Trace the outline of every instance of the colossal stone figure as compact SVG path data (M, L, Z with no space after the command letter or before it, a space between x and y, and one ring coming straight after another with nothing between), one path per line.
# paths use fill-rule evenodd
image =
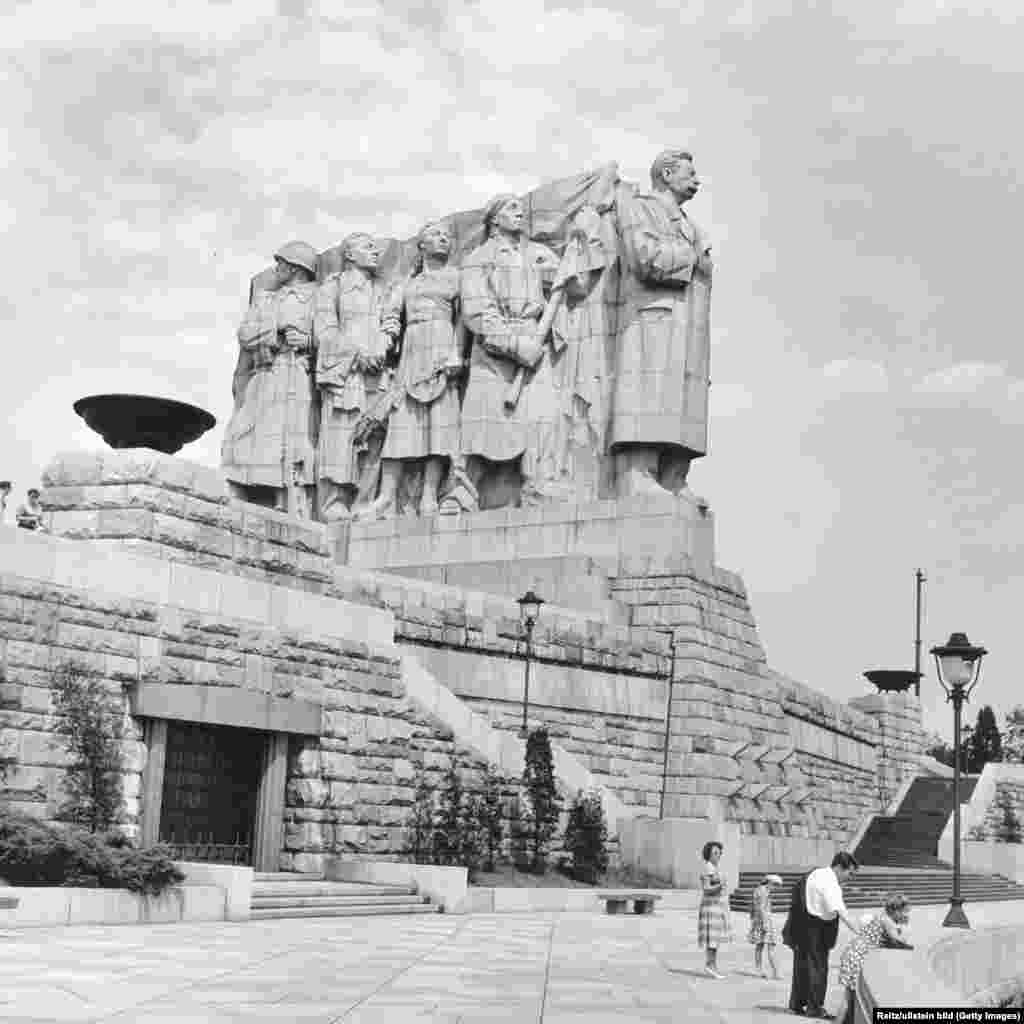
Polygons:
M222 446L222 466L234 497L260 503L261 491L277 509L309 519L314 473L313 435L315 423L311 370L313 317L315 294L316 251L304 242L290 242L275 253L275 273L269 290L255 291L238 333L240 352L234 380L235 410L228 424Z
M464 321L474 334L467 387L462 410L462 451L466 459L465 470L475 491L489 463L517 461L523 479L521 495L522 504L536 504L546 498L545 486L559 474L545 454L557 451L554 435L560 410L549 358L538 330L546 309L543 284L552 284L560 262L552 249L523 237L524 207L517 197L505 194L492 199L483 213L487 241L467 256L462 271L462 301ZM477 495L470 494L468 504L472 508Z
M342 244L342 271L327 278L317 291L314 333L317 345L316 383L321 399L321 417L317 461L317 472L320 516L325 522L349 518L354 506L368 503L376 486L377 458L382 440L378 434L366 441L358 433L362 413L369 403L388 389L388 373L384 364L398 326L392 319L390 326L381 323L386 291L377 279L378 245L369 235L358 233L348 236Z
M425 460L419 514L424 517L438 512L438 491L450 460L459 456L459 397L455 381L463 366L463 330L459 315L460 271L448 265L452 239L446 226L440 222L427 225L418 235L419 263L408 280L392 293L383 323L386 330L396 335L404 323L399 360L393 383L394 403L382 452L380 494L371 507L370 516L384 517L395 514L404 466Z
M650 190L627 194L620 190L616 211L620 241L620 303L608 452L614 455L618 495L679 493L684 487L690 462L706 453L709 370L709 313L712 267L708 240L682 209L700 188L690 152L666 149L652 162Z

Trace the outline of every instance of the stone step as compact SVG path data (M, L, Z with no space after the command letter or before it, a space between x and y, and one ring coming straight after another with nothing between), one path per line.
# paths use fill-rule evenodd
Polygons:
M380 896L396 896L413 895L418 891L412 886L387 885L352 883L315 883L282 885L265 883L253 886L253 898L261 897L300 898L335 897L351 896L361 898Z
M357 906L335 907L317 907L251 908L250 920L284 919L291 918L320 918L438 913L440 908L432 904L426 903L403 905L384 904L380 905L365 903Z
M252 909L262 908L320 908L372 906L376 907L389 906L417 906L427 901L424 897L412 893L407 895L377 895L372 897L352 895L342 896L325 896L308 898L292 896L253 896L251 905Z
M253 878L254 883L268 882L295 883L293 882L324 881L324 875L320 873L278 872L255 872Z

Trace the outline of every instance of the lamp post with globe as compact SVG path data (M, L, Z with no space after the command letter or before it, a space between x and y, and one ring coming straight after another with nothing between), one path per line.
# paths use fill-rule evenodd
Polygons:
M931 652L935 658L938 677L948 700L954 704L954 882L950 908L943 922L944 927L970 928L970 924L963 910L963 901L960 894L961 813L960 798L962 705L967 701L979 678L982 658L988 653L984 648L971 645L965 633L953 633L946 644L933 647Z

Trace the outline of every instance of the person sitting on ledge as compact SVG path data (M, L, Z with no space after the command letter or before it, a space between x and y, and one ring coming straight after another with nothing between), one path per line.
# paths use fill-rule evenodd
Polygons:
M32 530L43 530L43 509L39 502L40 492L37 488L30 488L27 492L27 502L19 506L16 512L17 525L22 528Z

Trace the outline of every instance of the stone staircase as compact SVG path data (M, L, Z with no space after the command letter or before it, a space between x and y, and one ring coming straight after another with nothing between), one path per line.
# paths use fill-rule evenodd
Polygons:
M851 909L880 909L889 893L902 893L910 900L911 906L948 903L952 894L953 872L947 864L937 868L901 868L870 866L862 867L843 887L845 904ZM739 887L730 895L730 909L740 912L749 912L753 890L767 872L778 874L783 880L783 885L775 887L772 897L772 910L779 913L787 912L793 885L815 865L802 867L768 867L740 871ZM1024 900L1024 887L1001 876L961 872L961 895L966 903L1012 900Z
M256 873L254 877L250 916L251 920L438 913L440 908L418 893L415 887L326 881L321 874L277 873Z
M854 853L861 865L932 869L949 868L937 857L939 839L953 811L953 779L924 775L914 780L894 815L878 815L874 817ZM961 779L960 794L961 804L968 803L977 783L977 776L966 776Z

